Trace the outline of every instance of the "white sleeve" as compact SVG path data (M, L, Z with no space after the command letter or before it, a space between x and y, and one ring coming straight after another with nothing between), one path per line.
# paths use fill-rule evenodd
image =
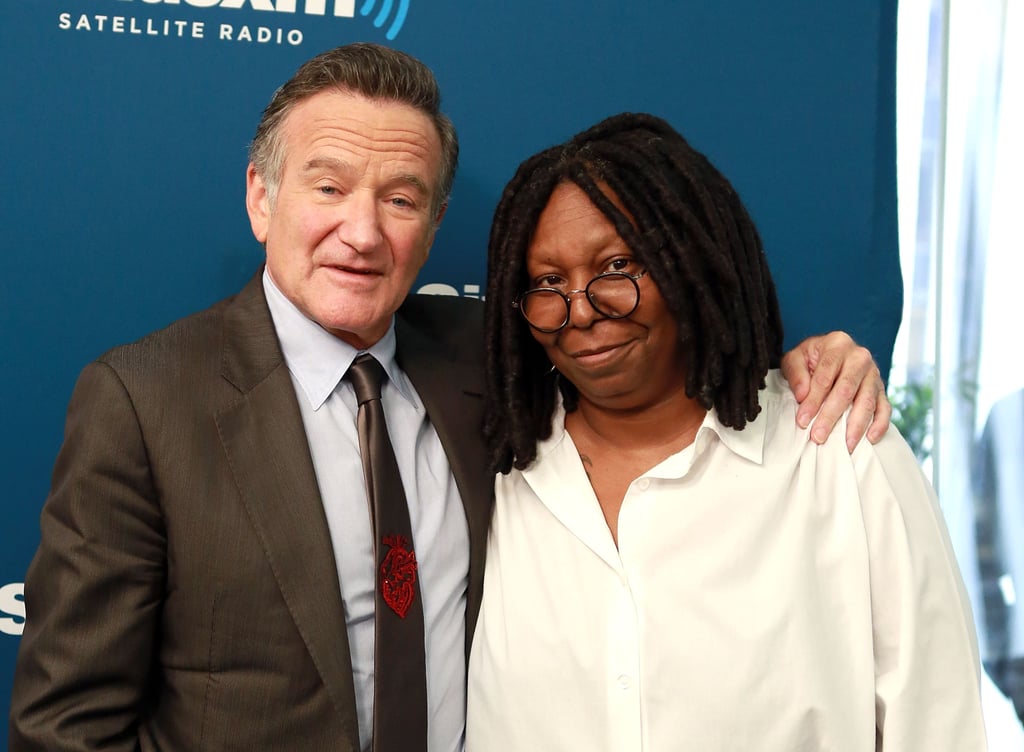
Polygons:
M987 748L981 702L979 655L970 606L936 495L919 468L910 449L895 429L891 428L877 445L861 442L852 456L858 481L869 555L875 668L877 749L892 752L923 750L930 752L983 752Z

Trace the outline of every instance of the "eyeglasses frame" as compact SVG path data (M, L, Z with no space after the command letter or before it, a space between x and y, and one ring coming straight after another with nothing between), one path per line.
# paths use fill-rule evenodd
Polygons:
M569 323L571 316L572 295L583 293L593 309L603 317L615 320L625 318L633 314L639 305L641 295L638 281L648 274L646 269L636 274L620 271L604 272L594 276L583 289L574 289L565 291L552 287L542 287L532 288L523 292L512 301L512 306L518 310L528 325L539 332L547 334L556 333L565 328ZM630 311L620 314L609 314L598 308L588 291L595 282L610 277L630 279L636 291L636 300ZM521 303L527 296L536 292L552 292L561 296L566 304L566 314L562 324L554 328L539 327L530 322Z

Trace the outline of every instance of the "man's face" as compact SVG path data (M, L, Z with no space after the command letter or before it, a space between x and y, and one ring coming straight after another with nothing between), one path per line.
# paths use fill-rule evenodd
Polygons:
M440 163L440 141L430 117L410 106L333 90L320 92L296 105L283 122L281 135L285 153L275 203L271 205L266 183L250 164L247 174L247 206L254 235L265 245L269 274L279 289L308 317L356 348L369 347L384 335L394 313L408 293L429 252L440 216L433 213Z

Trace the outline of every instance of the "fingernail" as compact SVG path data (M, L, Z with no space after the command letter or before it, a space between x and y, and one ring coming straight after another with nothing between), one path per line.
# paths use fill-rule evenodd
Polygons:
M828 436L828 432L822 427L818 427L813 430L812 435L813 440L817 443L823 443Z
M798 413L797 422L800 428L806 428L809 424L809 415L806 413Z

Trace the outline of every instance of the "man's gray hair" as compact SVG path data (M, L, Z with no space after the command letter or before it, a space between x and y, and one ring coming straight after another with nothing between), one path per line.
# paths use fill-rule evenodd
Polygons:
M327 51L304 63L290 79L276 91L264 111L249 150L249 159L266 185L270 204L274 204L281 177L285 152L282 136L282 123L297 104L323 91L332 89L361 95L372 100L385 100L408 105L426 114L435 125L441 144L441 157L436 194L433 199L432 212L436 218L449 199L458 159L458 141L455 129L449 118L440 111L441 93L432 71L420 61L408 54L372 43L353 43Z

